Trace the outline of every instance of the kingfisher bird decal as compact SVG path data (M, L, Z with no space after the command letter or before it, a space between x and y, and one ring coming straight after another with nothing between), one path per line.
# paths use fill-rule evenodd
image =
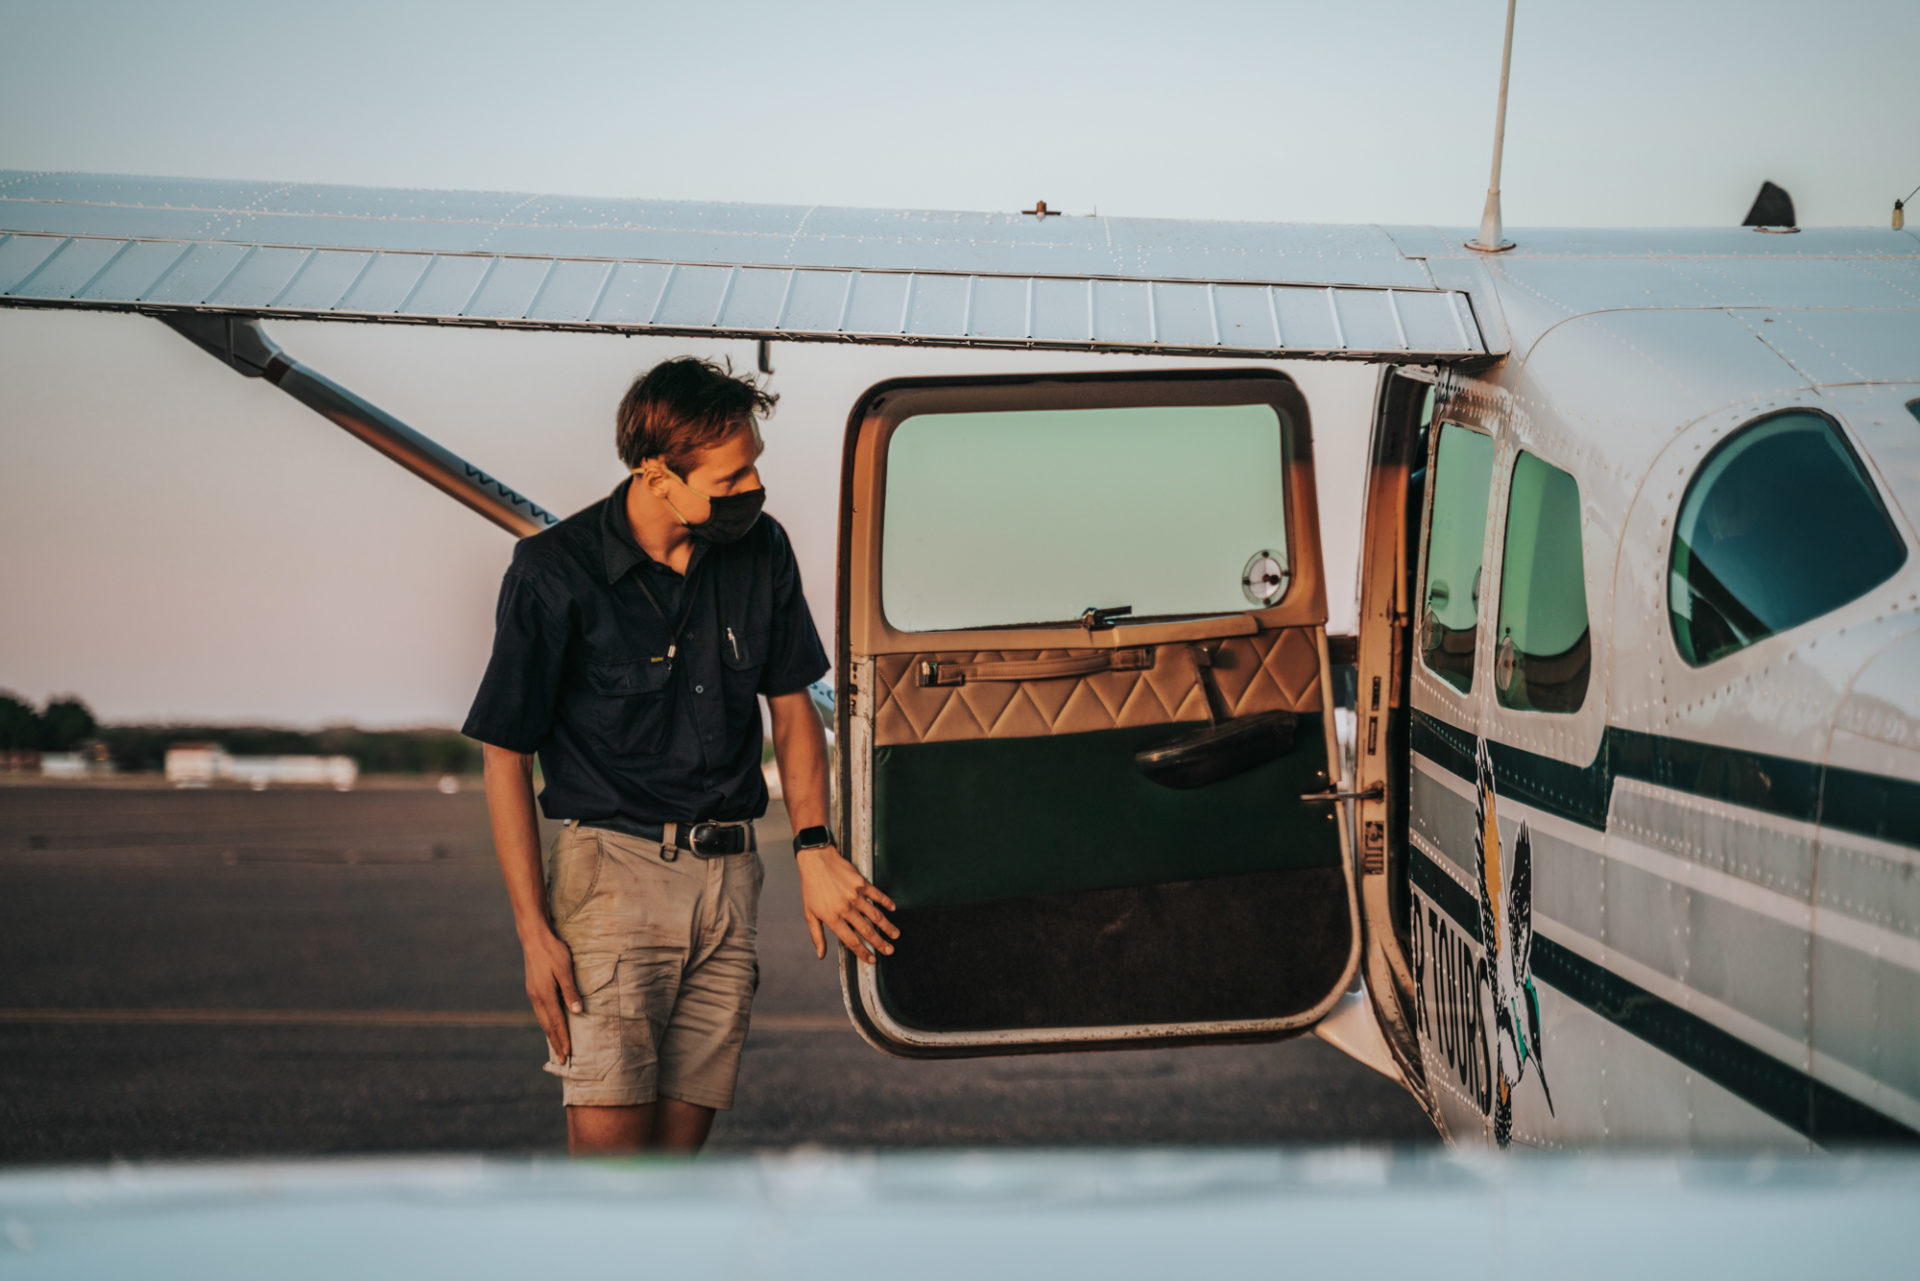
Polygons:
M1492 1007L1492 1054L1495 1070L1493 1116L1496 1143L1503 1148L1510 1144L1512 1123L1512 1090L1523 1080L1529 1064L1540 1083L1551 1115L1553 1106L1542 1059L1539 1003L1531 973L1532 922L1531 917L1532 852L1530 826L1522 819L1509 858L1503 849L1497 821L1494 773L1487 744L1483 738L1477 744L1476 860L1481 936L1484 951L1483 992Z

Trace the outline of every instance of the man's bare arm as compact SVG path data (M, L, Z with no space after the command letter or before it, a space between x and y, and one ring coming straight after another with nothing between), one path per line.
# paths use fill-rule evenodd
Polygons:
M899 931L880 909L897 910L893 901L859 873L834 845L803 850L797 855L805 920L818 957L825 957L824 926L861 960L876 963L875 950L890 955L894 949L888 938L899 938ZM768 699L772 716L775 753L787 806L794 831L828 823L828 766L824 732L807 689Z
M547 914L540 844L532 786L533 756L483 743L485 783L491 827L525 961L527 996L557 1059L565 1061L570 1057L570 1039L561 1000L577 1013L583 1009L575 984L570 950L554 933Z

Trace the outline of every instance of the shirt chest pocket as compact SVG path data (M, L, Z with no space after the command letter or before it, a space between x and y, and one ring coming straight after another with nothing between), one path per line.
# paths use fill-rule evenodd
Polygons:
M665 658L609 662L589 662L582 665L579 692L582 726L601 748L614 755L655 755L666 749L671 720L670 664Z
M759 670L767 664L771 615L767 606L766 585L760 573L741 573L722 585L718 595L718 651L729 677L751 675L750 684L757 683Z
M771 630L764 622L758 629L743 621L722 622L719 650L723 663L731 675L738 675L748 679L750 684L757 683L759 671L765 666Z

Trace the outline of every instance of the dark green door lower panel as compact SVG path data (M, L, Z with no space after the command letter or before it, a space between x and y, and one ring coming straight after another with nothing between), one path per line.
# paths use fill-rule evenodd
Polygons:
M881 1000L894 1020L922 1030L951 1032L1058 1027L1128 1026L1286 1019L1324 1001L1342 978L1352 939L1345 877L1336 866L1273 871L1180 883L1093 891L960 906L904 908L893 916L902 933L895 954L878 961Z
M1145 779L1132 765L1134 751L1174 738L1194 725L1165 725L1052 736L887 746L876 749L873 768L874 881L904 908L954 905L1294 869L1339 867L1339 846L1332 806L1302 804L1299 794L1325 789L1324 729L1319 714L1302 714L1291 753L1237 777L1194 790L1170 789Z

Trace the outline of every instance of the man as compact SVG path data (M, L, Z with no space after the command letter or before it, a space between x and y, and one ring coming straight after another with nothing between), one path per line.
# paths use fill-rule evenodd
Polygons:
M546 1070L563 1079L570 1151L580 1154L658 1149L692 1153L705 1141L716 1109L730 1107L758 969L754 943L762 868L751 822L766 811L759 695L769 704L777 762L794 830L805 920L818 957L826 956L824 928L871 965L899 934L882 910L895 905L841 856L829 829L826 742L807 688L828 670L785 530L761 510L759 421L777 397L709 362L681 357L658 366L634 382L617 411L616 446L631 475L606 499L517 545L501 588L492 656L463 732L483 743L490 820L525 959L526 990L551 1049ZM530 781L536 752L545 778L541 810L564 824L543 870Z

